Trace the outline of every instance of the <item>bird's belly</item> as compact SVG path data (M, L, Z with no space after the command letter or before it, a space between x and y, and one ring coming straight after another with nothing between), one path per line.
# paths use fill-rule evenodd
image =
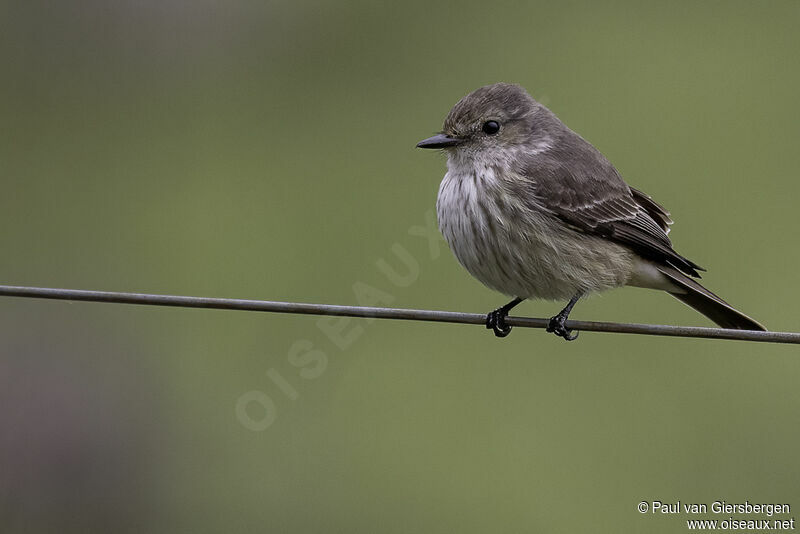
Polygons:
M630 277L634 255L623 247L598 237L584 234L570 228L547 213L540 212L511 197L502 189L472 176L455 177L448 173L442 183L437 204L437 211L440 230L460 263L476 278L488 287L513 297L566 300L579 293L590 293L624 285Z

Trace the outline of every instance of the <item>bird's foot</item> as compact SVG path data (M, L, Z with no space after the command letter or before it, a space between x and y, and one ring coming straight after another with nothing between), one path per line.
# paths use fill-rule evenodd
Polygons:
M486 321L486 328L492 330L497 337L505 337L511 332L512 327L506 323L505 319L509 311L505 307L501 307L487 314Z
M547 327L546 331L561 337L567 341L571 341L577 338L579 333L569 329L564 326L568 316L569 315L562 312L551 318Z

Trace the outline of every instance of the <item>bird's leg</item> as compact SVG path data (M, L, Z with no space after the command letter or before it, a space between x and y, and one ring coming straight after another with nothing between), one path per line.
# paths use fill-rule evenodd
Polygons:
M511 309L523 301L524 299L518 297L507 304L487 314L486 321L486 328L492 330L497 337L506 337L511 331L512 327L506 324L505 319Z
M563 338L568 341L572 341L578 337L578 333L572 334L572 330L566 328L565 323L568 318L571 311L574 306L581 297L581 293L577 293L559 313L551 318L546 329L549 332L554 333L558 336Z

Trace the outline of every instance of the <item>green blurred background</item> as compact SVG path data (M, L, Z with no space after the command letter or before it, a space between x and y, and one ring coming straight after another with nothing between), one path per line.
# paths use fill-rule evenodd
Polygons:
M467 92L493 81L517 81L608 156L630 182L672 210L676 249L708 268L707 286L774 330L799 331L797 213L800 124L800 2L509 2L319 2L109 1L0 3L0 178L1 280L7 284L350 304L358 304L369 286L376 303L393 306L487 312L505 301L463 272L443 243L408 231L426 225L444 169L444 157L414 149L415 142L437 130L450 107ZM115 531L158 532L683 532L687 515L660 517L635 511L640 500L785 502L800 508L800 351L792 346L586 333L570 344L539 331L519 329L502 342L478 327L392 321L322 320L313 317L1 298L0 305L0 528L3 533ZM663 294L627 288L582 302L573 318L708 326L706 319ZM542 302L521 305L518 314L550 317L562 305Z

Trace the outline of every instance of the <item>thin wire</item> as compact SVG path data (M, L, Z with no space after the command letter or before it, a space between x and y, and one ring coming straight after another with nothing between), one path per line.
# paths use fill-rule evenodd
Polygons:
M235 299L131 293L0 285L0 296L148 305L299 314L392 319L485 325L486 315L482 314L427 310L367 307ZM800 333L751 331L714 328L628 323L616 323L567 320L566 327L573 330L586 331L682 337L721 339L781 343L800 344ZM511 326L533 328L547 328L549 319L508 316L506 323Z

